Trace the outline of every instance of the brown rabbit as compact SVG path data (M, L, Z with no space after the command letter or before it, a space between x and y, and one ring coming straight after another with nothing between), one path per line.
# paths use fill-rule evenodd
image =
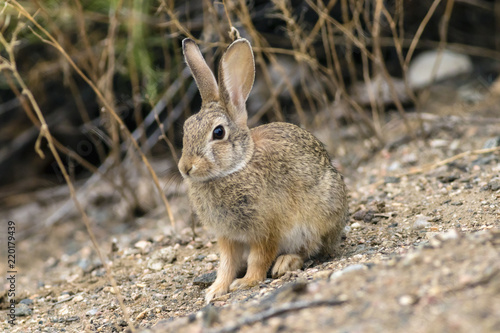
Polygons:
M179 169L187 184L189 198L195 212L203 223L216 233L220 250L220 264L216 280L206 293L207 302L234 289L250 287L265 279L267 271L276 258L271 274L276 278L288 271L300 269L305 259L320 252L332 253L337 245L348 217L346 190L342 175L333 167L323 144L308 132L292 124L279 122L263 125L250 130L247 125L247 113L245 104L254 82L255 66L251 44L245 39L240 38L233 42L223 54L219 68L219 85L193 40L185 39L182 44L185 59L197 83L202 99L201 111L187 119L184 125L183 150L179 165ZM247 269L244 278L235 280L237 272L247 265Z

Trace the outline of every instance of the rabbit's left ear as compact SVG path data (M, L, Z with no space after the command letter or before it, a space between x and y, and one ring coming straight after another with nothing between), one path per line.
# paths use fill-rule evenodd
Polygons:
M213 74L203 57L198 47L193 40L187 38L183 40L182 45L184 56L199 89L202 100L202 104L218 100L219 98L217 83Z
M250 44L246 39L240 38L232 43L225 52L221 60L219 68L219 93L221 100L225 105L231 119L236 122L239 126L243 127L247 126L247 113L245 104L253 85L255 77L255 64L252 49Z

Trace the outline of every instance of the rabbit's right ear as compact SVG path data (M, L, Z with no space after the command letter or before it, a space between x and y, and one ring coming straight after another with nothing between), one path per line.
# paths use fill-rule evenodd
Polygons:
M210 102L219 100L218 86L215 77L204 59L198 47L194 41L188 38L183 40L182 45L184 56L199 89L203 104Z
M249 95L253 85L255 77L255 65L252 48L249 42L243 38L239 38L230 45L222 57L219 68L219 87L221 100L225 105L230 116L240 127L247 127L247 113L245 103Z

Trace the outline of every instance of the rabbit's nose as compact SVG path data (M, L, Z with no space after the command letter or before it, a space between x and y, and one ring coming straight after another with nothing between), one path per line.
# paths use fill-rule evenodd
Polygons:
M194 164L188 161L183 157L182 156L179 162L179 170L180 170L182 174L189 176L189 173L193 170L193 166Z

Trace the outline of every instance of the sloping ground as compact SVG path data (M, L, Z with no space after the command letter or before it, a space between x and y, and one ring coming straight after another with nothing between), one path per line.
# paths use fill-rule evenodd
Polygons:
M350 207L352 214L341 256L323 261L308 261L303 270L288 273L280 279L269 279L251 289L225 295L206 308L203 301L204 289L209 284L218 263L216 242L202 229L197 227L194 240L190 228L174 233L166 227L160 211L154 211L124 229L107 220L108 225L96 225L99 242L111 265L131 318L136 326L145 332L280 332L322 332L330 330L345 332L487 332L500 330L500 150L466 153L445 163L438 163L457 154L497 145L500 140L500 110L494 100L479 107L460 109L443 107L439 116L435 114L424 124L430 134L427 142L408 140L400 125L392 127L394 142L389 149L370 155L360 139L345 143L348 154L339 161L356 155L362 162L357 170L344 170L350 191ZM17 304L18 316L14 327L7 324L6 293L0 295L1 315L0 330L12 332L81 332L85 331L116 332L127 331L127 324L111 287L79 220L75 217L18 243L19 268L16 288L22 304ZM182 193L170 198L177 215L188 221L185 197ZM446 113L458 114L469 109L459 117L449 117Z
M431 239L430 243L411 250L404 255L396 255L384 260L372 257L369 261L363 254L359 263L348 266L341 271L335 262L322 265L305 273L294 274L292 281L272 293L268 290L274 288L267 285L261 287L256 296L251 295L248 301L240 301L221 309L205 308L199 316L183 318L170 322L162 321L155 326L152 332L199 332L201 328L209 328L206 332L322 332L333 329L344 332L385 332L390 331L413 332L491 332L500 330L500 232L485 231L464 235L453 231Z

